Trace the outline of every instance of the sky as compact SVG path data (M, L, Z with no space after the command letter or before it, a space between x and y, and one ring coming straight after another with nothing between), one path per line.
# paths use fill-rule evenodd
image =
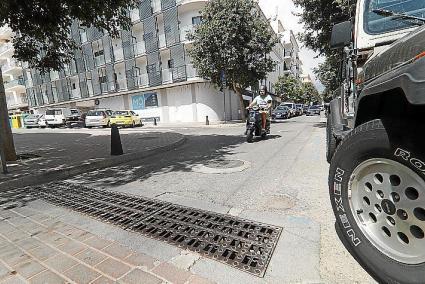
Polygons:
M298 22L301 20L293 13L300 12L300 8L297 8L294 4L292 0L259 0L260 6L267 17L272 17L276 15L276 11L278 14L278 19L280 19L286 29L291 29L296 35L303 31L303 24ZM304 47L302 43L298 41L299 45L301 48L300 57L303 63L303 70L305 74L310 74L311 77L317 88L321 91L324 89L323 86L317 79L313 72L313 68L317 67L319 63L324 61L323 57L317 58L317 53L309 49Z

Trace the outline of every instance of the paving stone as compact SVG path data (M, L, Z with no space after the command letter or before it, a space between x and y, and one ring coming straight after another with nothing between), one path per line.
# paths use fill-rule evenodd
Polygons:
M189 279L187 283L190 284L215 284L215 282L213 282L205 278L201 277L197 275L192 275Z
M97 237L98 236L94 236L90 238L85 240L84 243L90 246L91 247L95 248L99 250L101 250L110 245L113 242Z
M20 253L21 251L11 244L8 244L0 248L0 258L4 258L4 256L14 252L15 253Z
M59 253L55 250L45 245L43 245L39 247L31 250L28 252L36 258L42 261L43 261L54 256L58 254Z
M58 272L63 272L74 266L78 264L78 262L71 258L65 255L60 253L60 254L50 258L44 262L49 268L52 268Z
M117 283L117 282L108 278L104 276L102 276L96 279L96 280L91 283L93 284L112 284Z
M27 284L27 282L25 280L20 277L16 275L14 275L2 281L2 284Z
M110 258L109 258L97 265L96 268L98 269L107 275L112 277L112 278L116 279L122 276L129 271L130 271L131 267L123 263Z
M131 254L131 255L124 259L124 261L134 266L140 267L144 267L146 270L150 270L155 267L155 262L159 261L147 255L136 253Z
M122 259L123 259L132 254L132 251L123 246L120 245L116 243L114 243L104 248L103 251L117 258Z
M31 216L29 216L32 220L37 222L42 223L45 221L49 220L50 219L49 216L39 213L35 214Z
M100 276L100 274L92 269L91 269L84 265L80 264L64 272L64 275L74 281L80 284L86 283L90 283L92 281L96 279Z
M84 235L89 234L85 231L81 230L77 228L73 228L72 230L69 230L65 233L64 233L67 237L78 240L83 236L86 236Z
M14 267L17 272L25 278L30 278L35 275L45 270L46 270L46 268L36 261L34 260L28 262L22 263Z
M5 266L1 263L0 264L0 280L6 277L7 276L8 276L11 271Z
M24 239L17 242L15 244L19 247L25 250L30 250L38 247L42 245L42 243L36 239L31 237Z
M107 258L107 255L100 253L90 248L87 249L75 255L75 257L87 264L91 266L94 266L98 264Z
M63 245L58 247L58 249L63 251L71 255L75 255L80 252L86 249L88 247L75 241L68 241Z
M167 263L163 263L158 266L152 270L152 272L164 278L168 281L177 284L182 284L186 282L192 274L190 272L183 270L179 269L172 265Z
M120 283L133 284L137 284L141 283L146 284L158 284L163 282L161 279L153 275L143 271L139 269L134 269L134 270L127 274L119 280Z
M15 242L29 237L29 234L18 230L15 229L7 231L2 231L2 233L6 238L12 242Z
M26 232L27 233L32 236L37 235L45 230L41 225L34 223L29 223L31 224L22 225L20 228L21 230Z
M68 239L60 234L53 232L46 232L42 234L37 236L37 237L45 242L55 246L59 246L65 243Z
M55 284L68 283L68 281L67 281L58 275L52 272L52 271L47 270L43 272L34 276L35 277L30 278L29 281L32 284Z
M19 251L13 251L10 253L3 256L3 260L7 265L12 266L16 265L23 262L27 262L27 261L32 259L29 255L22 251L18 250Z
M94 235L89 232L84 232L81 234L76 236L75 239L79 241L83 242L88 239L92 238Z

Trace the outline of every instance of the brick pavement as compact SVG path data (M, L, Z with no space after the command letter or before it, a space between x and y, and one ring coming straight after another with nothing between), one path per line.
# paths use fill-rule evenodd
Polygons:
M160 261L148 255L135 252L116 242L109 241L91 233L55 219L38 211L24 207L16 209L0 211L0 283L112 283L141 283L145 284L164 283L180 283L207 284L212 282L188 271L177 267L170 263Z

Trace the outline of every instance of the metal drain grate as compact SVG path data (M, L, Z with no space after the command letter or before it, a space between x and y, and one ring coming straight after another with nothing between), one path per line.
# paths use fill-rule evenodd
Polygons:
M163 241L176 246L196 252L204 256L224 263L263 278L280 235L283 228L259 223L226 215L211 212L177 205L171 203L114 192L94 189L79 185L65 183L61 182L30 189L31 194L55 205L62 206L90 216L105 222L119 226L127 230L139 233L147 237Z

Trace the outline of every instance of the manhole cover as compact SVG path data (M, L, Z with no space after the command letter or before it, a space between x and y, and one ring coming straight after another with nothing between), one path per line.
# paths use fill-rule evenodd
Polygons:
M147 237L162 241L194 252L257 276L263 277L282 231L282 228L235 217L173 204L171 203L103 190L98 190L74 184L63 183L54 183L26 190L32 195L55 205L61 206L93 217L101 221L113 224L127 230L139 233ZM20 189L21 195L25 191Z
M203 164L199 164L192 167L192 170L195 172L209 174L225 174L232 173L241 172L249 168L250 167L250 163L246 161L240 160L216 160Z

